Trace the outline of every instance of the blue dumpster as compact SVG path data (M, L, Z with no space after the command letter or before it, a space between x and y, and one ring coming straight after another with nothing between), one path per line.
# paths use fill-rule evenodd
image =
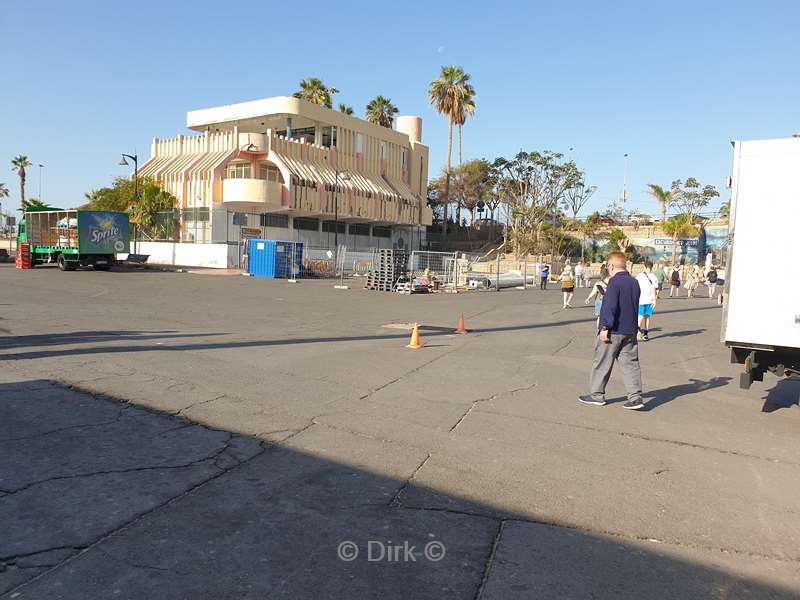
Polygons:
M254 276L268 278L294 278L299 276L302 263L302 242L294 242L251 239L248 245L248 273Z

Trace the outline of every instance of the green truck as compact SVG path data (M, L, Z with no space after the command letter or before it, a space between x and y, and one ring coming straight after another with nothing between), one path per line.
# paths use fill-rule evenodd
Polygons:
M130 225L127 213L108 211L63 210L47 207L27 210L19 223L17 244L30 244L32 266L56 263L61 271L69 271L81 266L91 266L97 270L108 270L114 262L116 253L130 253Z

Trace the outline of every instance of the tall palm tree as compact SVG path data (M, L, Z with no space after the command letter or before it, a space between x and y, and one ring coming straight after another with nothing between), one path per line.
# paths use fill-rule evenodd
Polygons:
M339 103L338 105L338 109L341 113L352 116L354 112L354 109L350 106L347 105L343 103Z
M729 200L723 203L720 208L718 212L719 218L724 219L728 219L730 216L730 206L731 202L729 198Z
M431 82L428 92L428 99L438 113L448 120L448 149L445 175L444 214L443 236L446 240L447 232L447 204L449 200L449 194L452 158L453 127L465 112L464 101L474 96L474 90L469 83L470 77L461 67L453 66L442 66L439 77Z
M8 189L5 183L0 183L0 198L9 197L10 194Z
M392 104L390 99L382 96L378 95L366 105L366 120L370 122L390 129L398 111L397 107Z
M293 94L294 97L306 100L314 104L324 106L328 108L332 108L332 95L338 93L337 88L330 87L326 87L319 78L311 77L300 81L300 90Z
M455 118L455 123L458 127L458 161L459 165L463 165L462 150L462 130L466 120L474 115L475 108L474 95L474 89L469 85L469 95L463 99L463 112Z
M24 205L25 199L26 168L32 166L32 163L30 163L27 156L23 155L18 155L11 161L13 170L17 171L20 179L20 194L21 204Z
M667 208L671 205L673 200L671 192L656 184L648 184L649 191L648 193L654 197L661 205L661 224L663 225L667 222L666 215Z

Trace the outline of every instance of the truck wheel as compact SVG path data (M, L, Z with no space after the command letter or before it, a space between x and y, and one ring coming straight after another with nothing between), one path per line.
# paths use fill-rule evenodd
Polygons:
M57 264L59 269L63 271L71 271L75 270L75 267L70 265L65 259L63 254L60 254L57 259Z

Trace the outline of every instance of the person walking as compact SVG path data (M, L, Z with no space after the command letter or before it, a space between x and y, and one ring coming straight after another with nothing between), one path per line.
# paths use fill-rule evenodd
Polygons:
M670 277L670 292L669 297L671 298L674 296L679 297L681 281L679 268L677 265L673 265L671 270Z
M718 277L718 274L716 270L716 267L712 264L706 276L706 283L708 287L708 293L709 299L714 299Z
M600 279L603 280L607 279L609 276L609 271L606 262L603 262L600 267Z
M663 264L659 263L654 274L658 282L656 294L656 298L658 299L660 298L660 294L663 290L664 283L666 278L666 273Z
M549 277L550 271L550 267L547 263L543 263L541 267L540 274L540 290L547 290L547 282Z
M585 304L589 304L594 298L594 313L597 318L597 326L599 331L599 320L602 303L608 283L608 279L604 279L593 286L592 291L585 300Z
M615 361L619 362L628 399L623 408L637 410L644 407L642 396L641 374L638 354L637 331L637 317L640 291L638 282L626 271L626 258L622 252L615 252L609 255L608 264L610 278L602 304L600 318L600 330L595 341L593 361L590 382L591 390L589 394L578 396L580 402L601 406L606 404L605 392Z
M695 264L687 277L683 287L687 290L687 299L691 299L694 291L698 286L700 282L701 271L698 265Z
M584 268L582 263L578 262L575 267L575 279L576 287L580 288L584 286Z
M574 295L575 281L573 277L572 269L570 265L566 265L559 278L560 283L563 296L563 309L571 308L571 301Z
M657 278L652 272L652 263L645 262L645 268L643 272L636 276L636 280L639 285L640 293L638 307L638 328L637 341L649 341L648 333L657 298L658 284Z

